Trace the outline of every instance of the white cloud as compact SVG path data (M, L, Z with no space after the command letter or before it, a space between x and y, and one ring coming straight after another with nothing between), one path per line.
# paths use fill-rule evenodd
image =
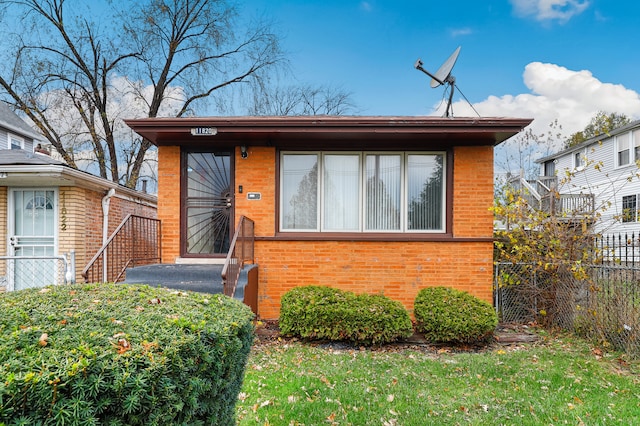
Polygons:
M543 133L551 122L557 119L563 128L563 133L567 136L584 128L598 111L621 113L632 119L640 119L640 94L619 84L603 83L586 70L574 71L558 65L538 62L532 62L526 66L523 75L523 81L531 93L513 95L493 96L473 105L482 117L500 116L533 118L532 129L537 133ZM477 115L465 101L458 101L453 104L454 115L459 117Z
M471 28L466 27L464 28L459 28L450 30L450 33L453 38L462 36L471 35L473 32Z
M533 16L538 21L555 21L565 22L585 11L590 5L589 0L510 0L516 14L523 17Z
M372 11L372 4L366 1L362 1L361 3L360 1L360 7L363 11L368 12Z
M536 135L546 134L549 130L549 125L556 120L562 127L562 137L549 147L552 153L560 149L565 139L572 134L585 128L595 114L599 111L624 114L632 120L640 119L640 95L636 92L618 84L605 83L599 80L588 70L574 71L558 65L538 62L532 62L526 66L523 75L523 80L530 92L516 95L491 96L473 106L482 117L518 117L535 119L529 127ZM453 103L453 112L455 117L470 117L478 115L465 100ZM551 152L539 152L536 159L548 154ZM440 105L437 114L442 114L444 107Z

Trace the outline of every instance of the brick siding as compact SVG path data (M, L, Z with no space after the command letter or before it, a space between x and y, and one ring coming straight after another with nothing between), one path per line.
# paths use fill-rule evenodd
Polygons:
M377 242L329 241L286 241L266 238L274 237L276 229L276 149L272 147L249 147L248 158L242 159L237 148L235 158L235 223L241 214L255 220L256 248L256 259L259 266L259 291L258 314L265 319L278 318L281 296L295 286L314 284L333 286L361 293L382 293L403 303L408 309L412 309L415 296L421 288L442 285L454 287L468 292L486 301L492 301L492 241L493 218L490 209L493 198L493 147L455 147L453 153L453 216L452 231L454 238L488 239L484 241ZM158 217L162 220L163 262L173 263L179 254L180 208L180 148L161 146L159 150L159 182ZM260 192L261 200L247 200L248 192ZM240 185L244 193L237 193Z

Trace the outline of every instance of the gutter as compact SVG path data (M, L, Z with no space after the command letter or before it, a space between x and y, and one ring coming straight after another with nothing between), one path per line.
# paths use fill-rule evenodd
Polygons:
M115 190L116 189L112 188L107 191L107 193L102 199L103 223L102 244L103 248L106 243L108 238L109 210L110 200L115 194ZM107 256L108 254L106 250L104 250L103 259L103 282L107 282Z

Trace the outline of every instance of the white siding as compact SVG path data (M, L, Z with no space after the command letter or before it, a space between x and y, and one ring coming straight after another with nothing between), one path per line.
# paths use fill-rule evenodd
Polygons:
M568 152L557 159L556 168L559 183L563 181L563 177L570 176L560 188L561 193L582 194L596 194L595 205L601 216L600 220L596 227L596 231L604 233L633 232L640 233L640 221L622 223L620 219L622 212L622 197L629 195L638 195L638 207L640 207L640 171L634 161L632 148L630 164L622 167L616 167L617 155L615 136L611 136L580 150L587 159L584 168L575 169L573 165L575 151ZM640 122L636 127L628 130L629 134L635 129L640 128Z
M8 144L8 134L6 130L0 127L0 149L9 149Z

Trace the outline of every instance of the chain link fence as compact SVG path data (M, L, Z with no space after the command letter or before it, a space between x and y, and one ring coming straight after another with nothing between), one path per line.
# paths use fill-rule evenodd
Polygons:
M494 296L494 303L500 319L503 323L528 323L535 322L547 327L558 327L573 331L588 338L594 339L635 356L640 356L640 268L627 266L611 265L575 265L571 267L564 265L549 265L545 268L540 268L530 264L497 263L495 271Z
M0 291L14 291L36 287L44 287L50 285L66 284L75 282L75 257L73 251L66 256L0 256Z

